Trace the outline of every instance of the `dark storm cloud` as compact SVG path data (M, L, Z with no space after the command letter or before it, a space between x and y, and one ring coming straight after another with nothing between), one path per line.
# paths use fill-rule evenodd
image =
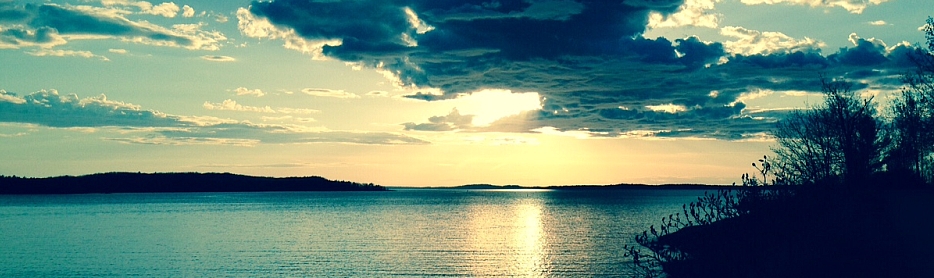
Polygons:
M744 56L738 55L733 57L731 62L738 63L746 63L755 65L766 69L773 68L785 68L789 67L802 68L821 69L830 66L830 61L818 52L806 52L798 51L790 53L775 53L767 55L759 54Z
M131 130L154 130L160 136L109 139L122 142L154 144L158 143L169 144L189 143L194 144L225 143L242 144L246 142L280 144L305 143L401 144L428 144L422 140L398 134L333 131L309 131L297 126L267 125L212 118L169 115L156 111L142 109L137 105L107 99L104 95L80 99L76 94L64 95L54 90L39 91L21 97L14 93L0 90L0 122L26 123L58 128L86 127L84 128L113 127Z
M391 1L275 1L271 2L253 2L250 10L256 15L268 18L275 24L286 25L291 27L301 35L307 38L340 39L349 38L373 42L390 42L403 43L398 40L400 34L410 31L412 27L408 23L405 13Z
M572 16L578 14L584 8L584 4L569 0L554 0L550 1L463 1L457 5L451 5L447 3L425 3L422 7L426 9L425 15L435 21L464 20L513 18L527 18L541 20L566 20Z
M688 68L691 69L698 69L710 64L718 61L725 53L723 46L719 43L706 43L701 41L696 37L688 37L690 38L676 40L677 46L674 48L683 55L678 60Z
M21 21L30 15L23 10L16 8L16 6L11 2L0 2L0 23L17 22Z
M871 41L856 37L855 34L850 36L850 38L857 46L850 48L841 48L838 53L828 56L829 59L832 59L848 65L867 66L871 66L880 64L889 61L885 54L885 45L875 41Z
M341 39L344 44L324 47L324 55L392 72L406 85L440 89L441 95L420 92L408 97L430 101L449 99L484 89L508 89L514 92L537 92L544 98L542 111L504 119L488 127L471 129L525 132L544 127L553 127L561 131L586 130L611 135L645 131L667 131L667 135L734 139L772 129L776 118L744 115L745 104L736 101L744 93L759 90L819 91L818 75L822 73L829 77L847 77L862 80L854 89L892 85L876 83L902 72L909 63L903 56L913 48L904 45L889 49L881 42L850 35L854 46L825 57L816 49L799 49L744 56L728 53L723 44L691 37L675 40L642 38L649 12L672 13L684 2L680 0L644 1L577 1L563 0L541 1L304 1L280 0L271 2L254 2L250 9L252 13L282 27L292 28L306 39ZM454 130L454 126L429 119L425 124L407 123L405 129L432 130ZM662 105L681 107L675 112L654 111L648 107ZM558 6L574 8L562 9L545 9Z

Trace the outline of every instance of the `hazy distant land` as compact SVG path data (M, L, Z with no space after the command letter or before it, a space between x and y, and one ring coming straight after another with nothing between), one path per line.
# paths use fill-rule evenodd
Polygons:
M0 176L0 194L73 194L96 193L158 193L181 192L263 192L286 191L386 191L385 187L373 184L367 184L345 181L335 181L316 176L310 177L290 177L280 178L251 176L227 173L137 173L115 172L113 173L103 173L80 176L64 176L44 178L32 178Z
M485 184L473 184L450 187L415 187L426 189L453 189L476 190L505 189L540 189L563 190L615 190L638 189L716 189L723 188L723 185L687 184L662 184L658 185L642 184L634 184L622 183L624 184L602 185L562 185L540 186L501 185Z

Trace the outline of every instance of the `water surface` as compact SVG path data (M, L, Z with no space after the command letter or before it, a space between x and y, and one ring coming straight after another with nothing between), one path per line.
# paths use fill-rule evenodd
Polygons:
M643 189L602 191L467 190L403 190L387 192L311 192L247 193L111 194L24 196L0 196L0 244L4 253L0 258L0 277L171 276L244 277L267 276L349 277L501 276L512 277L627 276L629 269L621 247L632 242L632 237L668 214L680 211L681 205L696 199L704 191Z

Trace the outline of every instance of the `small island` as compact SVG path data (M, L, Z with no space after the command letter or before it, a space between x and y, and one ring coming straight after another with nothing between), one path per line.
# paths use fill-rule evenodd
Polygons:
M295 191L387 191L385 187L369 183L365 184L346 181L336 181L317 176L307 177L288 177L280 178L251 176L227 173L140 173L112 172L78 176L65 176L42 178L32 178L9 176L0 176L0 194L78 194L101 193L170 193L193 192L272 192Z

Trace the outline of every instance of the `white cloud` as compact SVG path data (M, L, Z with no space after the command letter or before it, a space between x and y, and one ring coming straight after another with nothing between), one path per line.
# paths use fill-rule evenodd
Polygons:
M26 100L4 90L0 89L0 102L6 102L16 104L22 104L26 103Z
M182 16L187 18L194 17L195 13L195 10L191 7L187 5L185 5L182 7L183 13L182 11Z
M118 54L126 54L129 52L125 49L108 49L108 52Z
M179 6L172 2L166 2L161 4L153 6L148 12L149 14L158 15L169 18L172 18L179 14L180 8Z
M882 26L887 25L887 22L883 20L875 20L877 21L873 21L869 22L870 25L877 26Z
M306 88L301 90L301 92L307 95L322 97L345 98L360 98L358 95L341 90L336 90L316 88Z
M322 111L313 109L297 108L287 108L281 107L275 109L277 113L290 114L310 114L319 113Z
M238 96L247 95L259 97L266 95L266 93L259 89L255 89L251 90L244 87L239 87L233 90Z
M203 104L203 108L210 110L236 111L245 112L272 113L271 114L279 113L284 114L311 114L321 112L313 109L291 108L272 108L269 106L260 107L254 106L246 106L239 104L236 101L228 99L220 103L216 103L206 102Z
M801 5L813 7L841 7L851 13L860 14L870 5L879 5L890 0L741 0L741 2L748 5L769 4L778 4Z
M115 0L102 0L101 3L105 6L129 6L138 8L140 14L145 14L156 15L170 18L174 18L179 13L180 9L174 2L166 2L156 5L146 1Z
M316 122L315 118L297 117L289 115L283 115L285 116L274 117L268 116L264 116L260 118L264 121L289 121L289 120L297 122L304 123Z
M747 102L754 99L766 97L774 94L775 92L771 90L768 90L759 89L751 91L745 92L739 95L734 103L739 102Z
M250 112L271 113L275 113L277 112L268 106L263 107L249 106L245 106L241 105L230 99L228 99L220 103L216 103L204 102L203 107L209 110L220 110L231 111Z
M852 43L854 46L858 46L860 41L866 41L872 44L877 47L886 48L887 46L885 42L879 39L873 38L863 38L858 35L855 33L851 33L848 37L848 41Z
M150 136L144 137L118 138L104 138L104 139L121 143L132 144L159 145L179 146L192 145L220 145L235 146L252 147L257 145L262 141L257 139L214 138L180 137Z
M649 20L648 27L653 28L679 27L684 26L692 26L713 28L717 28L722 14L710 12L715 9L715 4L723 0L686 0L676 13L665 16L657 12L653 12L649 14Z
M27 52L25 53L31 55L41 57L45 56L64 57L72 57L93 58L97 58L103 61L110 61L107 57L99 55L94 54L89 51L60 50L56 49L46 49L45 48Z
M416 13L411 9L411 8L407 7L403 9L405 13L409 22L416 31L417 34L423 34L435 29L435 27L430 25L419 19Z
M798 40L779 32L762 32L741 27L727 26L720 29L720 34L729 37L737 38L737 40L731 41L727 41L723 43L727 51L734 54L752 55L757 54L767 54L800 51L810 51L825 46L823 42L807 38Z
M677 105L670 103L668 104L654 105L650 105L644 106L648 109L655 112L662 112L674 114L680 112L688 111L686 107L682 105Z

